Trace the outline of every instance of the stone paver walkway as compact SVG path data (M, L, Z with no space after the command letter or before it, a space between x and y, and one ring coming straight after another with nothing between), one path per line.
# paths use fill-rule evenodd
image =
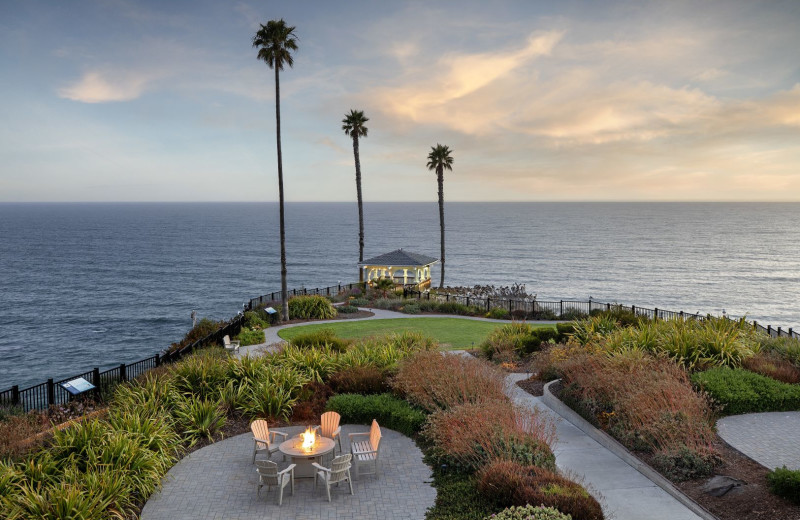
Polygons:
M546 406L541 399L526 392L516 385L517 381L527 378L527 374L510 374L507 378L509 383L507 391L514 402L531 410L538 410L548 416L556 423L557 439L553 450L558 468L570 476L577 477L601 503L606 517L618 520L700 520L698 516L635 469Z
M770 412L739 415L722 418L717 423L717 429L720 436L729 444L746 455L769 469L773 469L785 465L790 469L800 470L800 443L797 436L800 431L800 412Z
M252 435L248 433L224 440L201 449L184 458L169 471L163 482L163 489L151 497L141 513L141 520L196 520L341 519L352 519L423 520L426 510L434 504L436 492L430 484L431 470L422 461L422 454L412 440L392 430L382 428L383 435L378 476L364 475L354 481L354 495L350 495L346 484L331 489L331 503L327 502L324 486L320 486L315 493L313 479L296 479L294 497L286 487L282 504L279 508L275 488L268 493L265 486L261 491L261 497L257 496L258 477L252 464ZM368 427L357 425L343 425L342 430L342 446L348 452L348 433L368 431ZM279 429L292 436L305 428L294 426ZM271 456L283 469L287 464L277 452Z

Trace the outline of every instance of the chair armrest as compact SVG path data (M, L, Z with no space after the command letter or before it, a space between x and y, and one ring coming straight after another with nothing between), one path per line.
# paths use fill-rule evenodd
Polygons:
M291 472L293 475L293 471L296 466L296 464L290 464L288 467L283 470L278 472L277 475L282 475L288 472Z
M338 426L334 432L333 431L333 436L336 436L340 434L341 432L341 426Z
M254 437L254 441L257 443L270 444L270 441Z
M274 440L277 435L281 436L284 440L288 437L288 434L280 431L272 430L270 432L270 436L272 440L271 442L275 442Z
M321 429L321 425L316 425L311 427L313 431L316 431Z
M350 433L349 436L350 439L357 436L368 436L371 434L368 432L364 432L360 433Z
M317 463L312 463L311 465L317 469L323 471L327 473L331 473L332 471L331 469L327 468L324 467Z

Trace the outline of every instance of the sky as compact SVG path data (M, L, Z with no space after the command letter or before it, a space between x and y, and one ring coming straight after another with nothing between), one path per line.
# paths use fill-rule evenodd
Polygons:
M365 201L436 201L436 175L425 168L428 151L439 142L453 149L453 170L445 173L446 201L800 201L800 1L572 1L278 2L78 0L74 1L0 0L0 202L55 201L277 201L274 75L250 44L259 24L283 17L299 37L294 66L280 72L284 183L287 201L354 201L356 196L352 140L341 131L341 120L351 108L365 111L369 134L359 142Z

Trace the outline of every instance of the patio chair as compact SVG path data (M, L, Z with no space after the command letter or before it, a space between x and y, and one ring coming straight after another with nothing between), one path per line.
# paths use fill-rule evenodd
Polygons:
M294 472L295 464L291 464L282 471L278 471L278 467L277 463L267 460L260 460L256 462L256 470L259 476L258 491L257 493L260 497L260 491L263 486L267 486L269 492L272 486L278 486L278 506L282 505L283 490L287 485L291 484L291 494L294 495Z
M379 450L382 435L377 421L373 420L371 427L369 432L349 434L352 455L354 464L355 476L358 480L360 473L360 466L365 465L373 465L374 471L368 473L377 475ZM353 439L362 437L368 437L364 440L355 440Z
M239 352L240 345L240 341L236 340L231 342L229 335L225 335L223 338L223 343L224 347L227 352L235 354Z
M331 501L330 494L330 488L331 484L336 484L338 488L339 482L347 481L350 488L350 494L353 495L353 491L352 480L350 475L351 461L351 454L345 454L334 458L331 464L331 468L326 468L316 463L312 463L312 466L318 470L315 475L315 488L316 490L318 480L321 479L326 483L327 498L329 502Z
M281 442L285 441L288 436L287 433L274 430L269 430L267 421L259 419L252 422L250 426L254 437L253 460L255 464L257 453L266 451L268 454L268 460L274 452L278 451L280 443L275 440L276 436L282 437Z
M322 414L321 418L320 425L316 427L319 431L321 436L331 439L338 442L339 452L340 454L342 452L341 443L341 428L340 424L341 416L336 412L330 411ZM334 446L334 452L335 450L335 444Z

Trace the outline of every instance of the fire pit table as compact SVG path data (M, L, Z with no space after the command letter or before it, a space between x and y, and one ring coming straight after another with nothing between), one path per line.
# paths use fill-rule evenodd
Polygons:
M324 465L323 458L334 450L335 442L331 439L316 434L313 446L309 447L303 447L304 438L302 433L285 441L279 445L279 451L291 459L291 463L297 464L294 470L294 478L313 478L315 475L315 468L311 465L315 462Z

